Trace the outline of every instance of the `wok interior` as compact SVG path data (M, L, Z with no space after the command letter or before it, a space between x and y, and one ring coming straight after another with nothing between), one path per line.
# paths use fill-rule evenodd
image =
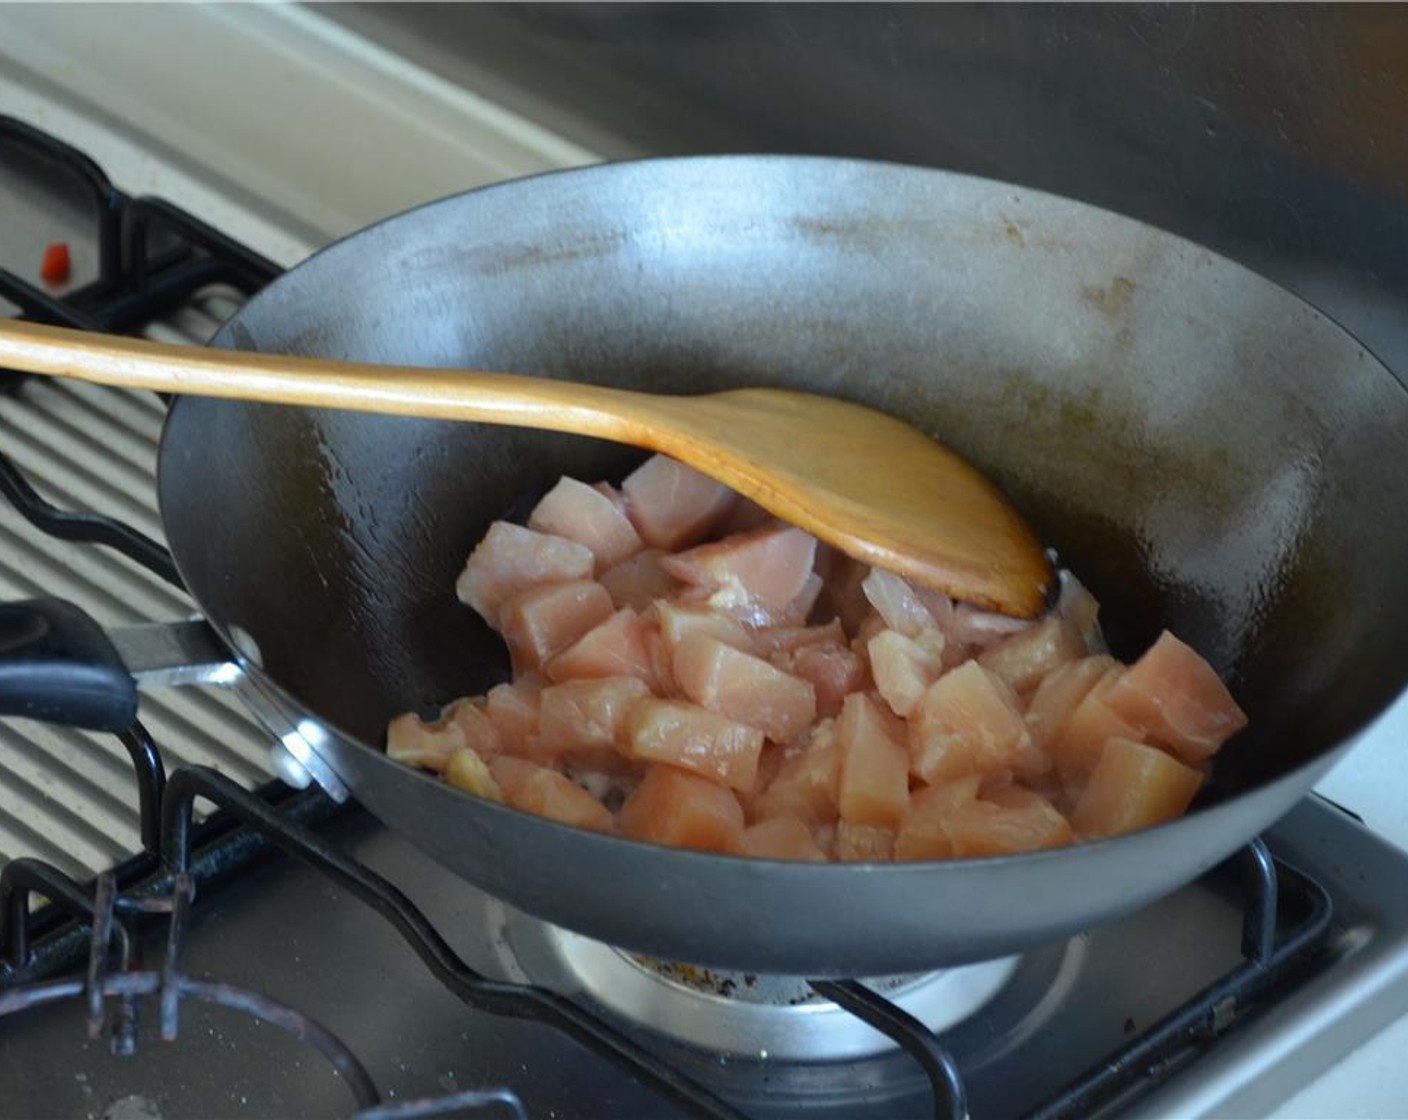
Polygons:
M906 418L990 472L1103 603L1102 619L1116 654L1131 658L1167 625L1212 660L1251 715L1251 728L1218 762L1213 799L1267 780L1334 746L1383 708L1408 676L1407 486L1391 464L1408 437L1404 392L1379 364L1319 314L1261 279L1180 240L1064 200L943 173L831 161L740 159L643 163L551 176L451 199L365 231L290 273L246 307L216 340L222 345L386 362L502 369L684 394L747 384L788 384L866 402ZM482 691L508 674L501 643L452 593L464 557L494 518L522 514L559 475L619 479L641 453L573 436L187 399L174 410L163 450L161 500L180 569L212 621L253 634L268 672L298 700L342 730L377 746L390 715Z

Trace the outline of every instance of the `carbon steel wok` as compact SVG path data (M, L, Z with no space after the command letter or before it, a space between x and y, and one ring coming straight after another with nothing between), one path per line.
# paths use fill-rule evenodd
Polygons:
M333 246L272 284L225 325L216 345L370 361L500 368L684 393L747 384L791 384L863 401L915 422L993 475L1098 596L1114 651L1130 658L1167 625L1211 659L1252 717L1251 729L1226 749L1198 809L1185 821L1110 841L1017 858L911 865L790 865L668 850L566 828L467 796L389 760L379 748L389 716L483 690L507 675L501 644L453 595L454 576L491 519L520 513L561 474L619 478L639 454L580 437L202 400L177 401L162 437L159 496L175 561L208 619L227 640L243 630L260 650L251 677L326 734L318 753L368 809L460 875L518 907L608 942L680 960L774 972L872 975L1009 954L1111 917L1182 885L1264 829L1309 790L1408 679L1408 476L1395 465L1408 444L1408 394L1351 336L1284 290L1201 248L1133 221L1033 191L936 171L806 157L648 161L550 175L456 196L392 219Z

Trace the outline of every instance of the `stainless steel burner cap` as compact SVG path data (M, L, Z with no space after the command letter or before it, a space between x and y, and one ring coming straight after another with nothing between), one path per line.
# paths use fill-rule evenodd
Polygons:
M529 918L504 907L501 943L526 979L561 992L580 993L629 1022L689 1044L722 1053L777 1061L824 1061L863 1058L897 1049L896 1043L835 1004L817 995L804 978L743 973L661 961L629 952ZM861 981L933 1029L940 1032L968 1017L999 993L1017 968L1018 958L1010 957L974 965Z

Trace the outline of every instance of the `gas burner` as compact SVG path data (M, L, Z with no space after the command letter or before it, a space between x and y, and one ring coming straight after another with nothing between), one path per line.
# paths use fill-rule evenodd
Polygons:
M664 961L623 950L540 921L496 903L489 908L503 965L514 975L579 999L588 999L622 1023L710 1053L774 1063L854 1061L893 1055L899 1045L821 993L806 978L739 972ZM859 982L935 1032L953 1032L962 1039L961 1025L982 1009L985 1040L1024 1034L1045 1003L1067 987L1080 958L1083 942L1079 939L1026 958L1011 957L935 971L863 979Z

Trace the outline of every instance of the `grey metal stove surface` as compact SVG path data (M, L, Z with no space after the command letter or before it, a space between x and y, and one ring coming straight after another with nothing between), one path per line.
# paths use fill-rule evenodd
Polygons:
M184 962L188 970L274 994L333 1029L359 1055L392 1101L429 1096L457 1089L508 1085L533 1117L660 1117L677 1115L659 1099L552 1030L472 1012L438 985L384 920L302 866L282 861L199 903ZM1275 854L1329 885L1336 906L1335 930L1326 966L1285 1001L1229 1030L1217 1050L1180 1071L1161 1091L1120 1114L1133 1117L1255 1116L1264 1112L1408 1006L1408 858L1326 803L1312 798L1293 811L1268 837ZM1239 959L1240 910L1221 888L1205 880L1130 918L1041 951L1022 964L985 1014L944 1034L965 1071L975 1118L1014 1117L1163 1013ZM187 1003L179 1042L160 1044L149 1026L135 1058L116 1059L85 1037L78 1005L54 1007L0 1027L0 1072L5 1114L32 1117L338 1116L351 1112L351 1097L318 1056L273 1028ZM798 1069L782 1062L708 1053L673 1044L643 1029L637 1035L680 1061L686 1070L756 1118L932 1115L919 1070L900 1053ZM369 820L357 816L334 827L335 840L407 891L469 964L492 976L512 978L533 925L460 882ZM1053 982L1036 994L1016 990L1035 979Z

